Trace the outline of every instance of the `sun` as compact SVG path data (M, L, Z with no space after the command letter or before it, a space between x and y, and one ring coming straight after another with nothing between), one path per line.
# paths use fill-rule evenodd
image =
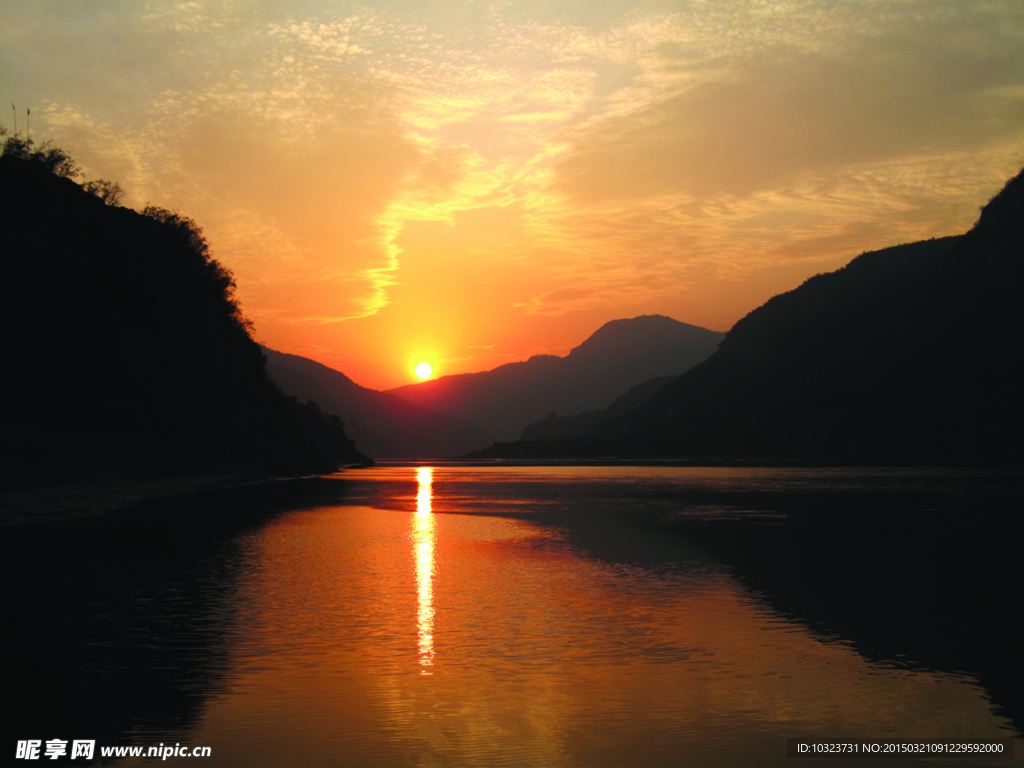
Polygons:
M432 374L432 368L429 364L424 362L416 366L415 373L420 379L425 380L429 378Z

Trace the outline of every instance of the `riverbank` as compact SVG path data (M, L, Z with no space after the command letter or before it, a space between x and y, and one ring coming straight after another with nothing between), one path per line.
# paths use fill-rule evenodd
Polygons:
M82 481L20 487L0 490L0 526L19 526L95 517L109 513L129 510L144 505L151 505L175 499L205 495L216 492L317 480L317 475L286 476L248 473L207 473L182 476L128 478L97 481Z

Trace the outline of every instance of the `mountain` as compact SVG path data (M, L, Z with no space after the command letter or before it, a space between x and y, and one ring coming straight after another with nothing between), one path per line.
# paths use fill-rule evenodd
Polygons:
M232 274L211 257L200 229L189 218L154 207L138 212L108 204L64 175L68 168L48 161L68 157L58 150L34 150L28 141L8 138L0 158L0 230L4 234L1 321L6 332L4 350L5 374L0 381L0 447L5 455L3 480L18 483L47 482L81 476L92 478L225 471L308 473L330 471L343 464L368 462L354 447L337 420L326 419L315 407L288 400L267 378L264 359L236 302Z
M285 393L302 401L313 400L329 413L338 415L344 422L346 431L363 451L376 458L436 458L457 456L492 443L494 438L480 427L444 414L414 405L394 395L362 387L340 372L304 357L282 353L264 347L269 373Z
M619 417L626 415L651 399L664 389L676 376L664 376L651 379L630 388L628 392L618 397L606 408L563 417L552 416L525 426L522 435L522 441L556 440L586 436L595 436Z
M478 455L545 455L668 456L888 465L1020 465L1024 459L1024 405L1021 397L1024 318L1024 172L1015 177L984 209L976 225L963 236L913 243L861 255L836 272L815 276L793 291L775 297L737 323L712 357L677 379L639 408L606 424L600 436L497 447Z
M407 401L479 424L501 440L517 439L525 426L554 413L576 414L605 407L631 387L651 378L682 373L710 356L725 335L661 316L651 315L608 322L565 357L538 355L525 361L503 365L490 371L441 377L435 380L388 390Z

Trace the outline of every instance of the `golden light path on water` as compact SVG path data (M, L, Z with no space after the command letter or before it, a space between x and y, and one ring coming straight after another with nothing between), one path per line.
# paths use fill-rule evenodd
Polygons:
M742 563L719 559L692 542L636 516L636 504L670 513L686 489L755 490L845 488L864 473L687 467L425 467L404 465L345 471L343 503L284 510L253 529L246 527L195 561L206 571L182 570L175 581L159 586L169 603L196 582L207 591L175 606L174 617L204 610L177 663L213 680L193 699L204 708L194 721L141 721L130 733L136 743L188 743L213 747L212 765L321 768L455 765L476 768L499 766L702 768L788 767L786 738L839 739L995 739L1019 733L1005 715L995 711L977 675L879 661L860 653L855 640L810 629L802 614L785 615L733 575ZM808 600L808 613L832 591L815 587L820 567L814 560L805 579L776 594ZM110 631L127 626L144 641L167 613L145 616L125 597L125 616ZM901 473L900 486L934 484L938 474ZM883 644L879 655L897 642L866 619L860 624ZM957 767L980 766L991 760L966 758ZM164 569L144 572L148 579L167 578ZM236 568L224 586L224 561ZM182 553L166 552L175 569Z
M434 623L433 590L435 530L431 504L433 469L429 467L420 467L417 472L418 487L416 512L413 521L413 539L417 589L417 629L419 662L422 676L433 674L428 668L433 665L434 651L433 641Z

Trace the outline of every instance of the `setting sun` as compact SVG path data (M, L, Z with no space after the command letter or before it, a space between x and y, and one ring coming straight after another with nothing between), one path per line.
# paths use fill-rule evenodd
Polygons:
M17 760L209 757L196 765L369 764L522 764L802 768L789 758L972 758L1024 759L1023 613L1002 608L1019 598L1024 478L1024 378L1005 361L1024 352L1024 0L308 0L0 1L0 227L5 242L0 328L16 329L0 394L0 444L22 447L0 465L0 566L19 586L0 595L0 613L20 620L5 636L4 696Z

